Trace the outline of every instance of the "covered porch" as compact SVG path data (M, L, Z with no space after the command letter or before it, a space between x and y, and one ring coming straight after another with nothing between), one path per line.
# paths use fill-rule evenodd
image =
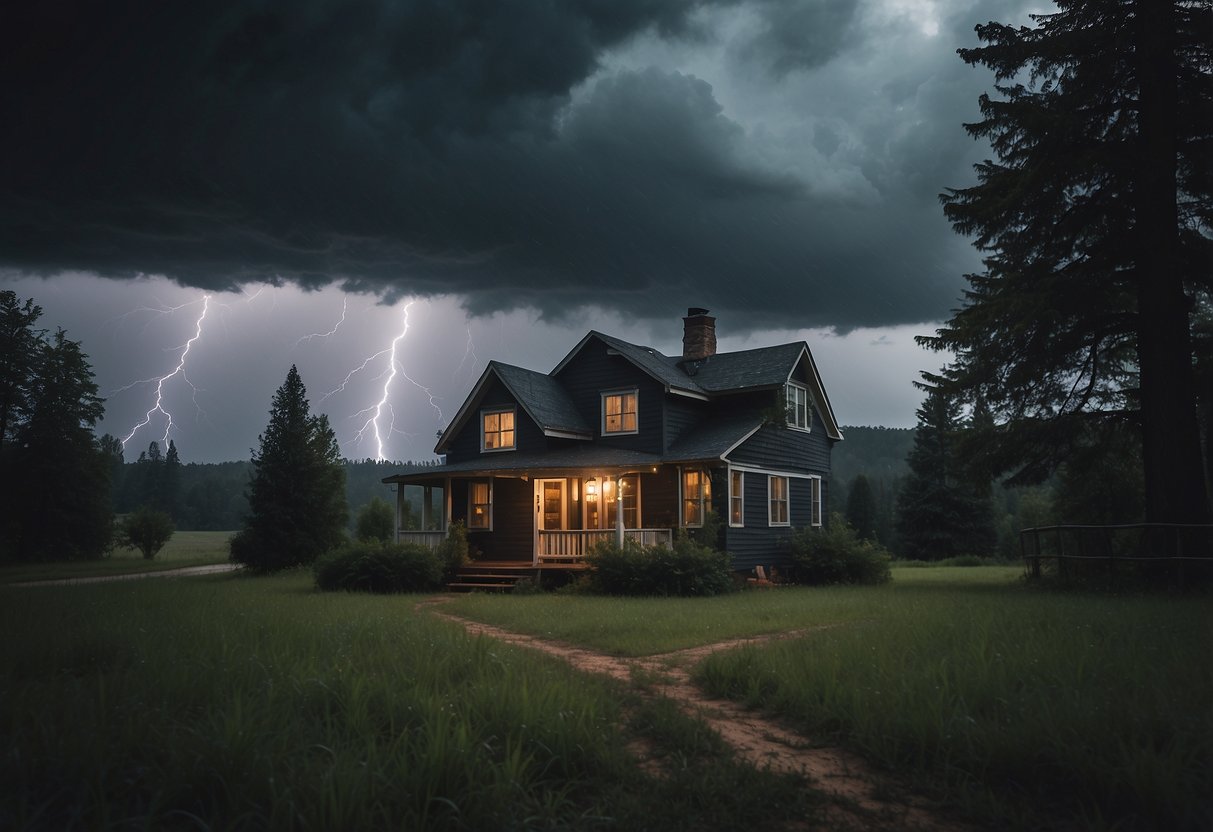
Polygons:
M627 539L645 546L660 544L671 545L676 516L677 484L672 467L649 465L624 468L554 469L528 471L492 470L449 471L445 465L384 479L396 486L397 540L435 547L444 540L452 523L465 523L474 561L508 561L538 568L581 565L590 548L603 543L619 545Z

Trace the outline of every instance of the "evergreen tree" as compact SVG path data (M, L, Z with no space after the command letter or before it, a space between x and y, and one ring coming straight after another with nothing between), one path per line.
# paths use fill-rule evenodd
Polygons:
M99 440L99 449L106 463L109 473L111 497L111 513L117 511L119 494L121 493L124 471L124 450L120 439L106 432Z
M919 339L926 346L955 353L954 363L930 381L972 401L980 395L989 402L995 419L979 434L990 473L1012 473L1011 483L1042 482L1088 434L1092 423L1126 422L1142 434L1147 521L1205 522L1209 511L1197 417L1198 402L1207 411L1213 385L1196 385L1192 365L1200 363L1199 341L1193 342L1194 310L1206 305L1213 287L1208 232L1213 223L1209 124L1213 124L1212 41L1213 9L1203 0L1057 0L1057 13L1032 16L1035 26L1015 28L993 22L976 28L984 47L958 50L965 62L994 70L998 97L980 97L982 120L965 128L975 137L989 140L998 159L976 165L978 185L944 192L945 213L960 233L971 235L984 255L985 273L970 276L963 305L936 336Z
M846 503L846 521L856 533L860 540L876 540L877 508L875 496L868 478L862 474L855 477L851 484Z
M914 445L908 459L911 473L902 486L897 505L897 527L901 555L910 559L935 560L960 555L987 555L992 552L995 536L989 496L973 486L957 453L957 441L962 427L953 410L953 403L941 389L931 388L917 413L918 421Z
M5 524L10 554L24 560L69 560L101 557L109 548L111 536L110 463L96 441L92 428L105 412L90 365L78 342L69 340L62 329L49 342L38 341L32 375L28 384L28 417L16 424L14 448L6 452L6 467L10 459L21 476L21 486L4 505L11 513Z
M168 449L164 457L163 468L160 474L160 486L158 494L158 503L153 507L166 514L176 522L179 518L180 512L181 466L179 455L174 441L170 438Z
M318 555L343 543L348 513L344 487L344 473L335 436L325 415L311 416L305 387L294 365L275 394L266 431L259 438L260 451L252 453L253 471L247 495L250 512L243 529L231 542L231 559L260 571L270 571L313 562Z
M44 332L34 328L42 313L41 308L33 303L32 299L21 302L11 290L2 290L0 294L0 450L10 442L14 432L28 417L36 370L36 364L43 345Z

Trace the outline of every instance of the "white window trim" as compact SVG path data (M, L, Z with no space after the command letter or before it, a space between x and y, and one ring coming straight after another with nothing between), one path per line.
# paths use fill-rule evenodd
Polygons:
M789 380L785 386L784 395L785 417L786 425L789 429L807 433L811 432L812 414L809 393L807 386ZM788 393L790 388L794 388L798 390L803 394L805 406L805 425L802 426L787 418L788 404Z
M707 481L710 477L708 469L691 467L680 468L678 474L679 493L678 508L679 528L702 528L707 513L710 509L710 499L707 494L708 488ZM696 524L685 524L684 474L691 471L699 471L701 478L701 484L699 501L701 522Z
M494 520L494 477L486 479L473 479L468 482L467 503L467 521L465 525L468 532L493 532ZM470 522L473 515L473 484L488 482L488 525L483 527L473 527Z
M518 423L517 408L512 406L503 406L499 407L488 407L480 410L479 417L480 453L489 453L512 452L517 450L518 442ZM514 417L514 444L508 447L486 448L485 443L485 416L497 413L512 413Z
M728 525L732 528L744 528L745 522L745 472L731 467L728 471L729 482L728 507L729 512L728 519ZM736 498L740 500L740 518L738 522L733 521L733 502ZM735 474L739 479L739 493L734 493L733 486L733 478Z
M809 477L810 481L810 524L814 527L821 527L823 523L822 490L822 478L818 476Z
M777 474L769 474L767 481L767 501L768 527L791 527L791 491L790 487L791 483L789 478L785 476ZM773 501L772 488L772 483L777 478L783 480L785 485L785 497L784 502L787 509L787 520L778 522L773 519L771 509Z
M638 388L621 389L600 391L600 436L605 437L612 437L639 434L639 397ZM624 396L629 394L634 395L636 403L636 428L632 430L606 431L606 398L613 396Z

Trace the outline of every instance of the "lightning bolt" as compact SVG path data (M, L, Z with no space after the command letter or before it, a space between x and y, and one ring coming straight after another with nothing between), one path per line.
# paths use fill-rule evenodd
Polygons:
M394 385L398 376L426 394L430 405L441 420L442 414L438 396L429 388L410 376L405 369L401 356L402 347L410 328L410 311L417 301L408 301L403 308L400 329L387 346L364 359L360 364L349 371L339 385L323 395L318 403L344 391L354 378L378 360L387 355L386 368L375 377L375 381L383 380L377 401L352 415L350 419L364 419L351 441L355 444L373 440L375 448L375 458L381 461L386 460L385 444L394 432L408 437L413 435L397 427L394 407L391 402Z
M465 347L465 352L452 377L457 377L467 363L470 357L473 369L480 362L475 352L474 344L470 324L466 328L466 333L467 337ZM440 419L441 417L441 411L439 410Z
M185 370L189 352L194 344L201 336L203 323L208 314L211 294L204 294L202 298L202 309L195 323L194 334L181 348L181 352L177 364L172 371L162 376L136 381L113 392L121 392L141 384L156 383L155 402L140 422L135 425L121 442L124 448L139 430L149 424L155 413L159 412L165 418L166 424L162 440L167 444L173 425L172 414L164 408L164 385L178 375L192 388L194 404L198 408L197 395L198 390L189 379ZM167 313L184 307L178 307L162 311Z
M336 324L328 331L323 333L312 333L301 337L295 342L294 347L298 347L303 342L318 338L327 338L335 335L342 323L345 323L348 306L348 296L343 296L343 304L340 317Z

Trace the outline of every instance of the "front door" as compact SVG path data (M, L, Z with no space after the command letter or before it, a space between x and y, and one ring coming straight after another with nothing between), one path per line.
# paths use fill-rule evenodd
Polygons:
M564 530L566 526L566 481L562 479L546 479L537 481L536 493L537 529L548 531Z
M545 538L544 532L557 532L567 529L567 506L566 479L540 479L535 481L535 546L536 562L540 554L552 554L560 551L562 541Z

